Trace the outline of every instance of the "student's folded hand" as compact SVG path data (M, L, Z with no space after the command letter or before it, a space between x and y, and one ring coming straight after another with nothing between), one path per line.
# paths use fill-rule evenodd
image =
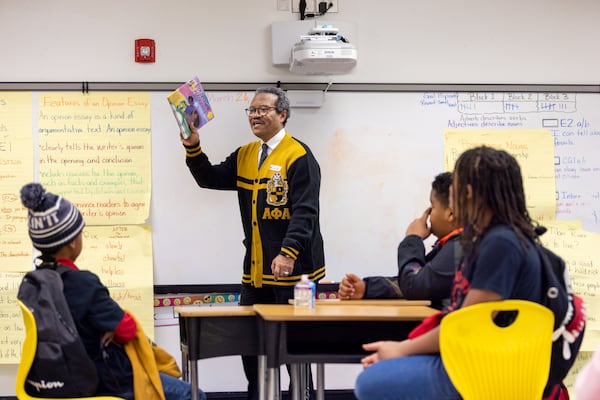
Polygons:
M347 273L344 277L339 286L338 290L338 294L340 298L345 300L354 299L363 299L365 292L365 284L363 280L358 276L351 273Z

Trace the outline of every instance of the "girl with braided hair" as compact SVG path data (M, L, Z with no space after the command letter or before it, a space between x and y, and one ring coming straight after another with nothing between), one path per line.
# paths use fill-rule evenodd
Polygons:
M410 334L408 339L401 341L381 341L363 345L364 349L374 352L361 360L365 369L357 378L355 393L359 400L444 399L462 399L448 377L439 353L439 323L445 314L460 308L483 302L507 299L521 299L540 303L542 299L541 264L533 242L537 238L534 225L527 211L521 171L516 159L505 151L482 146L470 149L461 154L454 167L450 199L451 207L459 225L465 227L462 235L463 259L455 275L451 295L451 305L432 318L426 320Z

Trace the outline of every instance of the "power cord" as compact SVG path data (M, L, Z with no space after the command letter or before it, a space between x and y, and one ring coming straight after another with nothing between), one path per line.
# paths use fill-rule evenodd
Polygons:
M313 18L325 15L329 9L333 8L333 2L328 2L323 1L318 4L319 13L305 13L306 7L306 0L300 0L299 4L300 18L302 21L306 18Z
M320 16L321 15L323 15L327 13L327 11L333 7L333 2L329 2L329 3L322 1L324 2L320 2L318 6Z

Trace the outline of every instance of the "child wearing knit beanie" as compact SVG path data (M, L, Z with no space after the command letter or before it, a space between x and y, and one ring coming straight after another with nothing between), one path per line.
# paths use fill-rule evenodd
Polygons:
M23 186L20 193L22 203L28 210L28 226L29 236L34 247L41 252L38 267L58 264L71 269L61 274L63 281L63 292L79 334L89 356L95 362L100 382L96 395L111 395L134 400L133 375L130 362L120 376L115 377L110 365L105 362L103 356L109 346L124 352L122 345L136 338L137 328L135 319L125 311L111 298L107 287L103 285L97 275L89 271L79 269L75 263L83 248L83 231L85 224L82 216L76 206L62 196L47 192L40 183L30 183ZM159 372L162 393L157 393L156 399L175 400L184 400L191 399L191 387L189 383ZM205 400L205 394L199 389L199 399Z
M23 204L28 210L28 217L29 235L34 247L43 253L49 254L53 254L69 243L73 242L82 231L85 224L81 214L77 208L65 198L46 192L40 183L31 183L24 186L21 190L21 199Z

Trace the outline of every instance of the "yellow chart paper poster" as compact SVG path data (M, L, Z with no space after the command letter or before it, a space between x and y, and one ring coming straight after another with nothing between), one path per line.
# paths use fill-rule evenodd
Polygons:
M600 343L600 265L598 261L597 251L600 246L600 234L582 230L580 222L558 221L548 221L543 224L548 230L541 238L542 243L564 259L568 268L573 291L582 297L586 305L587 325L581 351L593 351Z
M528 211L533 219L539 221L554 220L556 213L556 205L554 143L551 133L543 129L446 129L444 135L445 169L451 172L460 154L468 149L482 145L505 150L516 158L521 168Z
M122 225L124 226L86 226L83 235L83 250L76 263L79 268L89 270L97 274L104 285L108 287L112 298L116 300L122 308L131 311L142 324L146 335L153 337L154 327L153 304L153 263L151 229L147 226L142 226Z
M0 272L0 364L19 364L22 342L25 336L23 320L18 306L16 300L18 288L25 273L10 273Z
M27 218L26 210L21 203L19 193L21 186L34 180L34 164L32 130L32 97L31 92L0 92L0 271L6 272L15 271L26 271L31 269L32 247L27 232Z
M149 214L151 187L151 141L149 93L103 92L86 94L66 92L46 93L38 94L39 120L38 125L39 141L39 170L40 182L50 191L64 196L76 204L90 225L140 224L146 222Z

